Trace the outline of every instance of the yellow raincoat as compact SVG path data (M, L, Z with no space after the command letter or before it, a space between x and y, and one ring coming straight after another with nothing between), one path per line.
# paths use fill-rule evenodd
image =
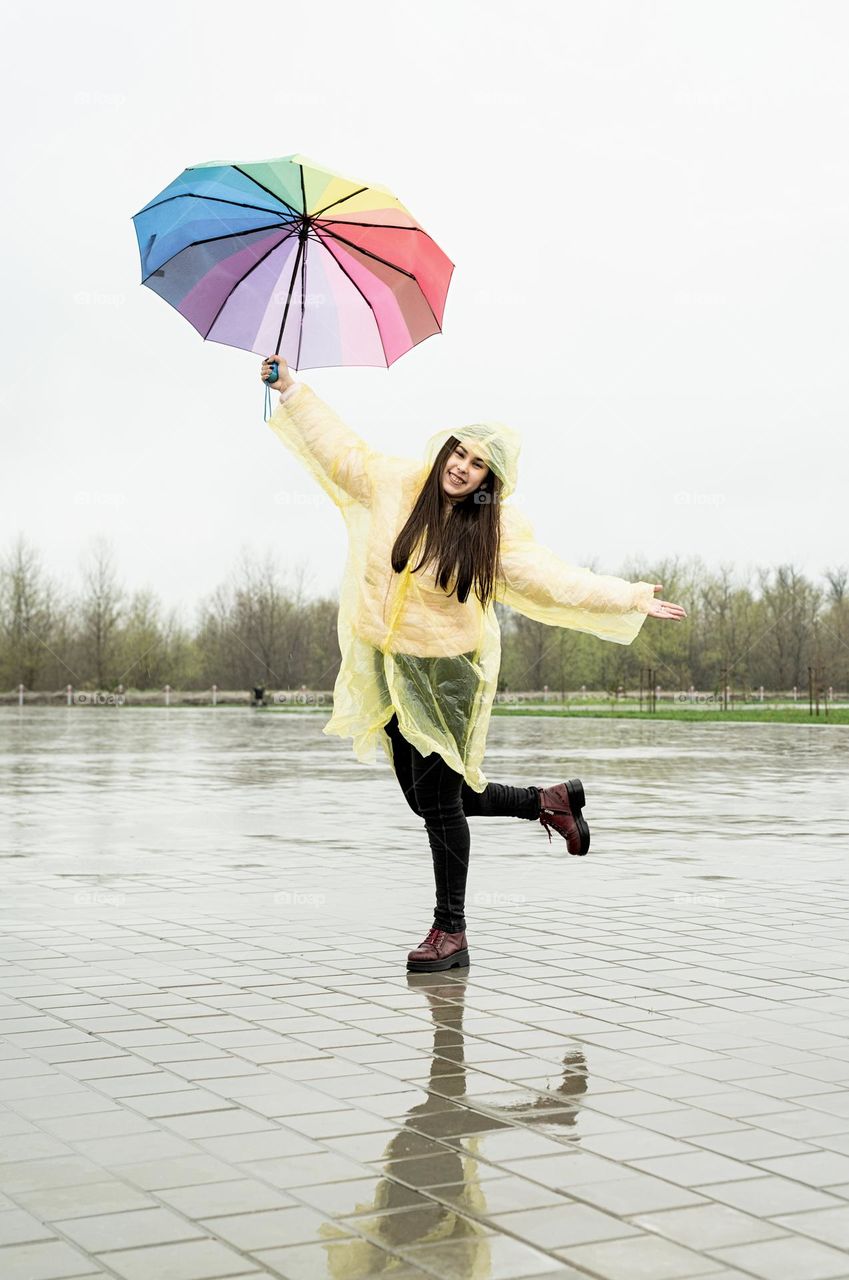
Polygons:
M500 422L441 429L429 438L424 462L380 453L370 447L304 382L283 392L267 424L308 469L342 513L348 530L348 556L340 591L338 636L342 659L335 686L333 713L322 732L353 739L353 754L363 763L373 762L378 741L392 763L392 745L384 727L395 711L401 733L424 757L435 751L479 793L488 785L481 767L500 665L500 629L492 601L484 611L473 590L463 604L436 585L432 564L412 573L415 555L400 575L391 569L390 551L447 436L476 440L478 451L503 482L502 499L515 490L520 442L516 432ZM497 579L495 599L542 623L584 631L611 641L629 645L637 635L654 598L653 585L595 573L568 564L534 539L531 524L514 506L502 503L501 548L502 576Z

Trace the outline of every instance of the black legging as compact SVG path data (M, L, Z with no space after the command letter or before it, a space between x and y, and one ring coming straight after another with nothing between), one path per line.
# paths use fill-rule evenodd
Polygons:
M458 932L466 928L464 910L470 846L470 835L467 816L507 816L535 820L539 815L539 795L534 786L518 787L490 782L483 792L476 792L466 784L463 776L450 768L439 753L433 752L424 758L401 734L396 714L384 727L392 742L394 770L407 801L415 813L424 819L432 854L436 891L436 904L433 923L447 932Z

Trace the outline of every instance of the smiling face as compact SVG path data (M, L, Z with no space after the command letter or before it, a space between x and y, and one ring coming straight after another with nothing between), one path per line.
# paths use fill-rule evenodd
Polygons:
M451 501L455 502L466 497L477 489L489 473L489 466L481 455L475 452L475 442L460 440L448 458L442 474L442 491Z

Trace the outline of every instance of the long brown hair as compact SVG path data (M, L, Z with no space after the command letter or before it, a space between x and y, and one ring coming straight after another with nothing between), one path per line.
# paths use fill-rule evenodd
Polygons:
M447 591L448 582L457 574L449 596L456 590L458 600L464 604L473 588L482 606L486 607L494 592L496 579L500 572L500 496L503 482L491 469L476 490L452 505L447 518L443 518L445 506L450 500L443 490L442 477L448 459L460 440L452 434L443 444L419 493L408 519L396 538L391 555L392 569L400 573L408 563L417 544L423 539L424 543L419 561L411 571L415 572L432 560L436 563L435 575L438 586Z

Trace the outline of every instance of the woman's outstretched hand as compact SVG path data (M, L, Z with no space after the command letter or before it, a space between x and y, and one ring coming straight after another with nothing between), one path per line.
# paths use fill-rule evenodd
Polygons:
M283 392L295 383L290 376L287 363L283 356L276 353L262 360L260 377L266 387L269 387L272 391ZM271 372L271 365L275 360L279 365L277 382L271 383L265 382L266 375Z
M647 615L659 618L681 620L687 616L683 607L677 604L661 600L653 600L647 611ZM654 584L654 591L656 592L662 589L662 584Z

